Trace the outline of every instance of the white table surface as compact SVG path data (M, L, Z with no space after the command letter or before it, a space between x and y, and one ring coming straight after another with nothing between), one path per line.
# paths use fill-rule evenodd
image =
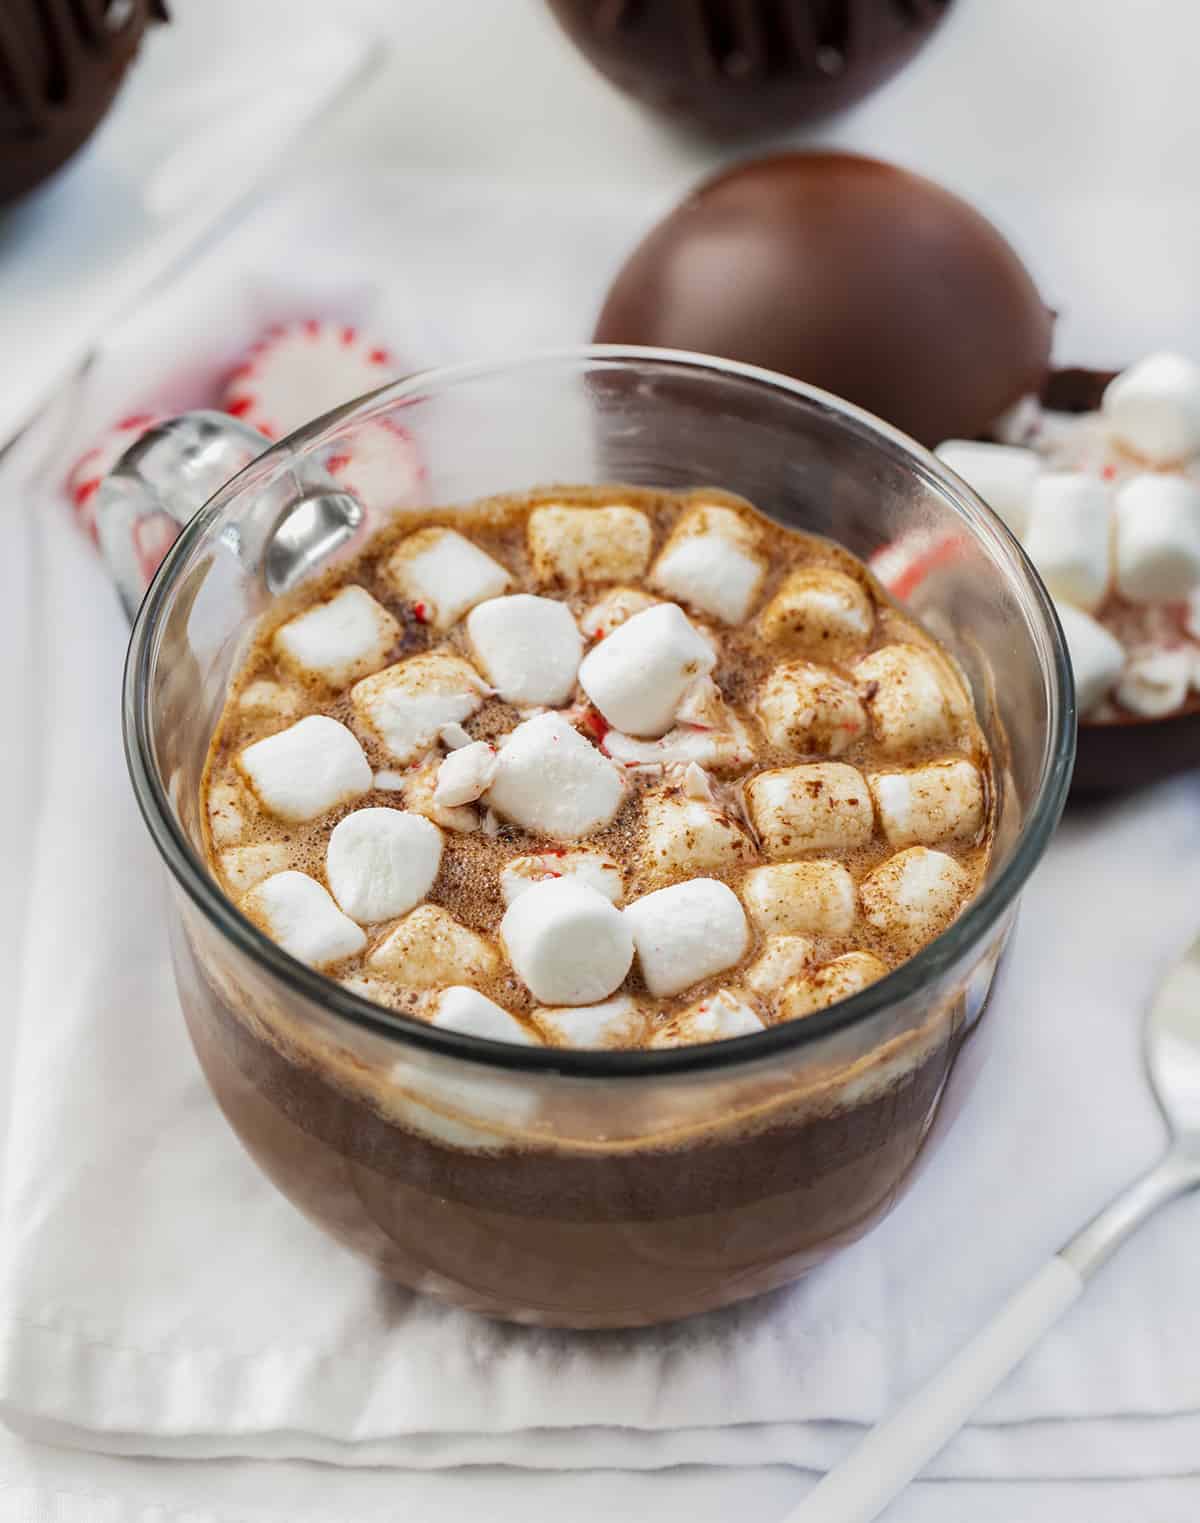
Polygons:
M1059 352L1068 359L1115 360L1166 342L1200 353L1200 302L1187 312L1157 308L1155 273L1182 256L1173 232L1191 211L1200 139L1193 68L1200 45L1200 10L1179 0L958 0L941 36L896 82L853 112L797 138L877 153L925 172L967 195L997 219L1031 263L1051 301L1060 307ZM312 165L367 176L379 164L484 172L517 180L654 187L669 197L721 163L722 155L674 133L613 92L576 57L534 0L339 0L338 14L363 16L391 41L389 57L364 90L305 150ZM0 1523L91 1523L129 1519L409 1519L439 1522L483 1515L497 1522L653 1516L663 1522L780 1518L804 1490L804 1479L791 1470L677 1470L648 1475L603 1472L556 1475L482 1470L432 1474L352 1473L303 1465L196 1464L110 1459L33 1446L0 1430ZM1146 1517L1164 1523L1200 1517L1200 1479L1131 1483L956 1487L957 1512L972 1523L1111 1523ZM1039 243L1039 207L1066 194L1079 206L1079 239L1050 248ZM944 1514L944 1488L915 1486L888 1515L889 1523L915 1523ZM175 87L179 63L154 41L144 68L163 90ZM0 596L21 597L21 568L0 557ZM189 23L210 10L210 0L171 0Z

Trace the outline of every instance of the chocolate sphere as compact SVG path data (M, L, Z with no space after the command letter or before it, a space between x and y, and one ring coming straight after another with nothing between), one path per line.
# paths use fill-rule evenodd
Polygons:
M85 142L108 109L150 19L167 19L161 0L39 0L0 0L0 205L43 182Z
M830 153L781 155L744 163L707 182L655 227L629 257L608 294L595 332L596 341L687 348L759 365L825 388L883 417L929 446L951 437L978 437L1017 398L1041 389L1047 370L1053 320L1022 263L996 229L969 205L930 181L873 159Z
M550 9L568 36L597 70L627 94L700 130L727 135L783 128L830 114L860 99L900 69L928 38L951 0L710 0L548 0Z

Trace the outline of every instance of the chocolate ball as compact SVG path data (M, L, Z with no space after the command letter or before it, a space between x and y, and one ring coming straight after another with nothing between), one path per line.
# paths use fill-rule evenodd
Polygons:
M167 19L162 0L25 0L0 0L0 204L10 201L48 178L85 142L108 109L150 19Z
M1018 397L1041 390L1048 364L1053 319L1017 255L991 224L965 202L926 179L873 159L832 153L791 153L743 163L704 184L652 230L626 261L608 295L594 333L598 342L665 346L698 351L764 366L827 389L879 415L931 447L947 437L978 437Z
M951 0L751 0L547 0L551 10L565 32L594 67L620 89L641 102L703 131L726 136L781 128L822 117L852 104L888 79L920 48L942 17Z

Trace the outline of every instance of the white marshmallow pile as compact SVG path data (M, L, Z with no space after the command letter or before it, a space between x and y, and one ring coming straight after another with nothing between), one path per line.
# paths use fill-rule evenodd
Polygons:
M1113 594L1141 608L1184 602L1200 585L1200 366L1179 354L1154 353L1121 373L1106 388L1099 413L1074 420L1072 428L1053 424L1048 413L1041 430L1050 454L1081 469L1052 469L1035 450L954 440L939 445L938 454L973 486L1017 534L1058 605L1074 669L1080 712L1086 715L1110 696L1141 717L1160 717L1181 707L1197 677L1180 689L1181 659L1153 666L1147 680L1143 665L1173 650L1127 652L1096 618Z
M689 797L678 789L646 795L643 805L643 860L647 876L655 880L665 880L686 873L703 873L728 870L754 860L756 854L753 842L743 824L709 801Z
M785 1021L799 1018L830 1006L859 992L886 975L886 966L873 954L865 952L850 952L791 980L779 993L775 1001L775 1008L779 1018Z
M862 584L848 574L831 567L803 567L790 573L760 614L759 631L766 641L798 650L814 658L845 660L862 649L872 635L875 619L874 603Z
M800 856L811 850L851 850L866 844L874 829L874 811L866 779L853 767L843 763L827 762L761 772L746 785L746 798L751 820L766 854L779 861Z
M439 827L416 813L379 807L358 810L344 817L333 829L326 850L326 876L331 892L344 913L357 922L369 925L404 915L426 897L439 871L444 841Z
M332 687L341 687L384 666L388 652L400 636L400 624L364 588L351 584L323 603L318 604L283 624L274 634L272 645L281 662L300 676L317 679Z
M239 769L263 807L277 818L296 823L315 819L337 805L360 796L372 787L372 772L358 740L344 725L324 715L307 716L284 730L246 747L237 759Z
M984 797L982 777L974 764L962 757L893 772L869 774L868 781L879 820L890 844L896 847L970 841L980 836L984 823Z
M733 626L744 621L751 611L765 575L766 563L760 549L760 534L733 509L704 504L684 512L650 571L650 584L671 599Z
M473 988L466 986L453 986L444 990L438 998L430 1023L436 1027L487 1039L525 1045L539 1045L537 1038L509 1012Z
M422 529L402 540L385 565L384 576L399 595L411 603L418 618L440 630L449 629L470 609L486 599L498 597L506 591L512 579L504 567L455 530L437 527Z
M556 706L565 703L572 692L583 653L583 639L567 606L556 600L523 593L480 602L467 616L466 629L477 664L503 701L519 706Z
M646 1013L631 996L621 995L601 1003L584 1006L535 1009L532 1018L542 1036L552 1045L580 1049L626 1049L642 1047L647 1032L648 1020Z
M623 913L632 930L642 976L651 995L671 996L741 961L749 942L749 930L740 901L728 886L714 879L696 878L648 893L633 901Z
M614 730L636 737L662 737L673 725L681 699L698 677L709 674L715 665L714 653L677 605L663 602L631 616L592 649L579 666L579 683L590 701Z
M367 964L371 971L391 975L401 984L414 988L425 988L485 982L496 974L499 966L498 956L489 941L458 922L450 913L439 906L425 904L411 911L387 937L368 955Z
M513 968L539 1002L552 1006L584 1006L603 1000L617 989L626 976L633 961L634 941L630 924L610 900L577 878L564 877L533 884L510 904L501 922L500 934Z
M707 1043L755 1034L765 1028L756 1010L733 991L722 989L678 1013L655 1031L649 1045L656 1049Z
M651 549L651 526L645 513L625 505L594 507L547 505L533 510L527 522L527 541L535 576L542 582L556 581L571 589L590 582L638 580L645 572Z
M438 650L410 657L356 683L350 692L357 723L379 742L393 759L402 764L414 761L438 739L441 729L449 723L460 723L478 711L488 690L471 664L447 650Z
M850 930L857 914L857 897L854 879L840 862L815 859L802 862L781 863L753 869L742 882L742 898L751 917L760 931L767 933L796 933L842 935Z
M485 796L486 802L500 815L533 832L564 840L579 838L610 822L625 799L625 780L617 767L579 734L560 714L547 713L522 722L507 736L499 749L495 777Z
M800 660L775 666L761 686L754 700L757 714L770 744L794 755L837 756L861 737L867 729L867 715L853 685L830 669Z
M313 968L321 969L361 952L366 943L366 936L360 927L340 910L326 889L313 878L294 870L287 870L263 879L242 900L242 910L289 954Z
M897 852L864 878L859 890L865 917L870 924L888 933L913 950L949 921L966 895L970 881L964 869L952 858L943 853L919 845Z
M608 899L612 904L620 904L624 894L623 874L617 863L594 851L559 851L512 858L501 870L499 887L506 907L536 883L554 879L569 877L585 884Z

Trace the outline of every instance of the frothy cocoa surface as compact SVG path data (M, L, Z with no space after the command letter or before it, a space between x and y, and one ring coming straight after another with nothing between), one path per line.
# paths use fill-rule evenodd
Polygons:
M684 512L700 503L732 508L759 534L769 569L754 605L763 610L788 576L799 568L830 568L848 575L865 590L874 611L874 628L852 657L804 655L852 681L852 660L891 644L914 645L937 661L962 713L952 745L935 742L882 751L870 727L835 758L865 773L965 755L990 779L989 757L959 674L927 633L899 609L861 563L837 545L775 524L740 500L712 490L680 494L610 487L554 489L402 516L371 541L353 562L273 607L234 682L211 748L204 781L209 867L235 903L242 896L221 856L229 848L273 844L291 866L325 883L325 850L331 830L347 813L367 807L406 807L395 787L378 788L306 824L285 824L260 807L235 765L244 748L312 713L326 714L354 729L376 774L393 784L414 770L397 764L356 718L347 687L335 692L282 666L271 641L279 626L348 585L363 586L399 622L399 636L383 664L437 649L472 659L463 620L444 632L433 627L422 604L399 600L383 569L399 541L430 525L452 527L503 565L513 578L509 590L561 599L579 621L613 583L549 584L534 572L527 540L528 515L540 505L627 506L644 513L652 526L652 561ZM500 871L517 856L592 849L619 863L624 873L624 903L689 874L651 871L644 854L643 798L680 787L679 775L629 767L627 800L611 823L582 840L564 843L501 821L496 832L446 830L442 864L427 901L448 911L459 923L493 940L500 954L496 975L477 982L482 992L525 1022L538 1003L509 965L496 934L505 908L500 889ZM693 613L693 623L716 642L720 654L712 675L727 707L753 738L754 764L713 774L717 800L735 820L746 822L744 786L761 772L822 758L772 744L757 716L753 699L770 671L796 652L762 637L757 612L733 628ZM741 963L668 999L648 996L636 962L622 987L650 1014L647 1041L680 1010L733 985L762 952L764 936L756 930ZM367 969L371 952L395 928L395 921L369 927L366 950L327 971L388 1006L421 1017L430 1009L430 991L406 988ZM847 952L867 951L893 969L915 951L910 939L870 924L860 912L848 932L812 935L814 961L822 964ZM877 825L870 841L851 850L813 850L805 856L843 861L856 883L895 852ZM471 738L498 742L528 714L493 696L464 725ZM989 859L990 826L973 839L938 843L964 869L969 885L963 903L979 888ZM579 694L563 712L588 740L604 745L607 725ZM738 864L703 868L697 875L720 878L738 892L746 873L772 859L755 850ZM231 801L241 826L219 841L212 829L226 800ZM265 684L277 686L287 709L248 702ZM766 1025L778 1019L770 1001L748 995ZM432 767L445 752L435 746Z
M244 1143L276 1185L321 1227L394 1280L494 1316L580 1329L631 1326L692 1315L787 1283L869 1228L895 1202L930 1134L944 1087L975 1015L961 986L946 986L859 1031L747 1068L673 1079L568 1081L427 1055L320 1015L232 952L208 923L185 915L179 978L192 1039L216 1097ZM687 507L698 501L732 507L761 534L769 568L750 617L732 627L690 615L720 646L713 679L754 743L753 765L711 770L719 803L746 826L754 847L745 861L704 872L740 890L747 872L771 862L750 830L742 787L750 776L807 759L770 743L754 711L754 697L769 669L796 652L760 637L760 615L791 571L812 565L844 572L865 590L875 615L871 637L856 649L806 657L849 679L853 659L892 643L915 645L935 658L957 698L954 741L881 751L870 729L836 758L866 772L966 755L983 773L988 818L975 837L943 844L976 891L985 872L991 842L991 773L987 750L955 668L854 559L835 545L784 529L722 493L669 494L623 488L555 489L401 518L343 569L272 608L235 679L211 748L203 785L209 868L235 903L244 894L225 852L272 846L271 872L285 863L325 883L325 848L331 828L352 809L406 807L394 784L408 774L356 725L347 691L332 691L279 666L271 638L282 623L348 585L364 586L399 623L387 663L440 647L468 656L463 624L441 633L390 590L382 569L397 542L425 525L449 525L501 562L518 590L562 598L579 620L611 588L538 582L527 551L525 521L539 503L634 506L650 519L655 555ZM493 941L503 912L499 872L516 857L566 850L598 850L624 870L624 903L667 882L644 858L643 798L682 780L631 770L628 798L609 826L568 846L501 822L496 833L446 831L442 863L427 900ZM354 727L383 786L305 825L285 825L258 806L235 766L243 748L317 712ZM744 991L769 1026L779 1015L743 981L765 940L756 929L742 963L669 999L650 999L635 966L622 988L649 1011L648 1036L719 987ZM395 926L368 926L368 948L328 972L388 1007L428 1019L429 991L406 990L364 967L371 951ZM868 924L859 909L849 930L812 936L814 961L867 950L894 968L913 946ZM534 1030L533 999L501 955L499 971L480 988ZM855 850L807 853L843 862L856 883L894 852L879 828ZM493 698L464 724L472 738L499 740L524 716ZM594 710L578 700L562 711L595 744L604 738Z

